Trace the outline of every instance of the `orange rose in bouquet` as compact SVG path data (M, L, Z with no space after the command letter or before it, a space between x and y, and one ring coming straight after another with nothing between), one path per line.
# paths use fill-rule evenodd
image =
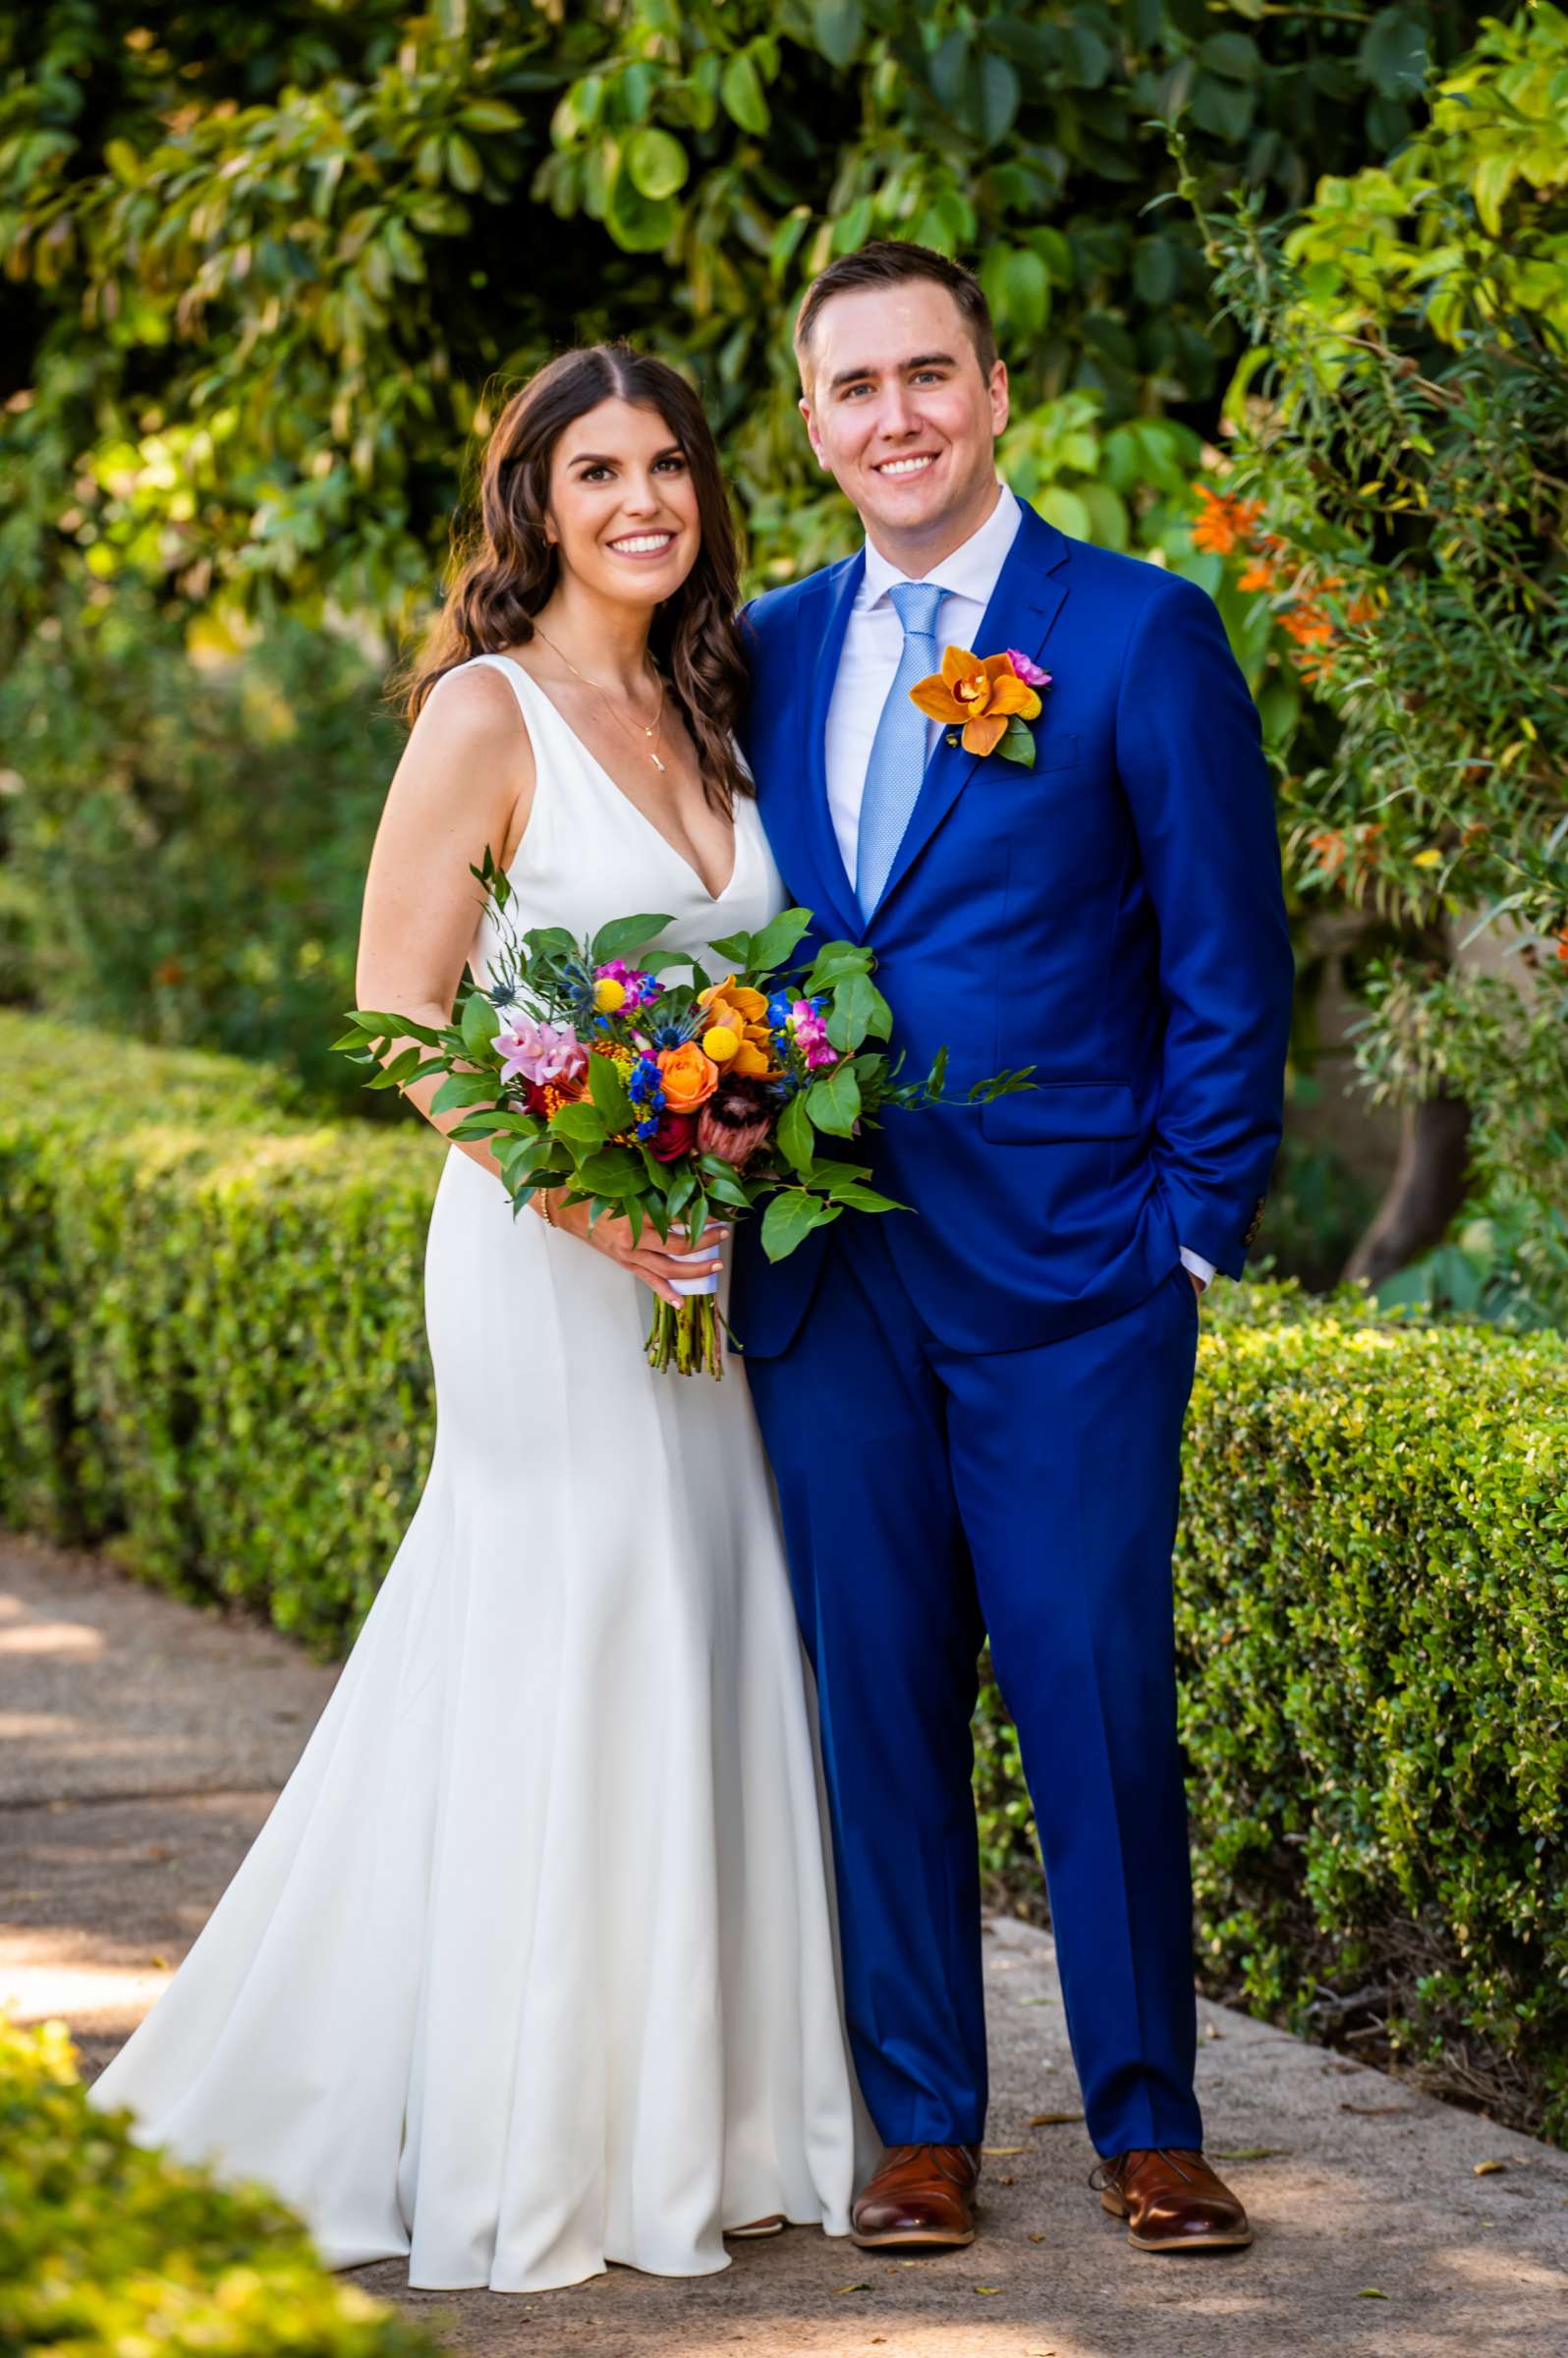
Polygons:
M676 1047L661 1051L657 1057L666 1106L673 1112L691 1112L706 1102L718 1086L719 1066L693 1040Z

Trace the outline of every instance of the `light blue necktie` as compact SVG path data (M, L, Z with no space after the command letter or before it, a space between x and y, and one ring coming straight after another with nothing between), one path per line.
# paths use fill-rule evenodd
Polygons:
M927 718L910 700L909 689L941 667L934 628L944 592L939 584L902 582L888 591L904 631L903 653L883 706L869 756L858 828L856 893L864 917L868 920L881 895L920 792L926 758Z

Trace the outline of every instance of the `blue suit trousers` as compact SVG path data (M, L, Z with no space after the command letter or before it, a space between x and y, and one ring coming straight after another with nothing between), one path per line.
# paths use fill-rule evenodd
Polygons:
M780 1495L799 1618L815 1676L836 1866L849 2031L862 2090L886 2143L980 2141L987 2086L971 1726L983 1637L1016 1725L1039 1832L1068 2018L1090 2136L1098 2152L1203 2144L1193 2085L1196 2024L1186 1805L1176 1718L1171 1573L1182 1426L1193 1377L1199 1312L1191 1280L1178 1263L1145 1300L1089 1329L1028 1349L967 1355L942 1346L914 1310L875 1219L847 1219L833 1230L809 1310L785 1351L748 1361L749 1377Z

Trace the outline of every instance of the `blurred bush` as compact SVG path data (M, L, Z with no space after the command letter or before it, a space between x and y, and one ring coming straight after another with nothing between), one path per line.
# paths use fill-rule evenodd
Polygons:
M1191 1419L1176 1592L1203 1947L1214 1973L1246 2002L1312 2026L1325 1986L1376 1993L1378 2034L1406 2061L1453 2081L1459 2060L1512 2115L1568 2134L1568 1502L1559 1474L1568 1439L1568 1338L1387 1319L1357 1291L1316 1307L1289 1285L1222 1287L1206 1312ZM197 1057L102 1058L96 1038L0 1015L0 1056L27 1077L0 1098L1 1512L12 1523L111 1544L139 1575L187 1597L238 1597L326 1654L347 1648L397 1549L426 1470L434 1422L420 1301L424 1231L443 1146L429 1133L292 1124L255 1093L224 1109L233 1070ZM982 1852L993 1885L1027 1906L1039 1904L1030 1813L1004 1710L993 1691L982 1708L977 1776Z
M74 1361L85 1351L77 1315L84 1279L64 1258L61 1214L67 1182L79 1156L87 1162L108 1141L161 1119L199 1138L227 1137L288 1120L295 1095L278 1075L235 1060L160 1051L93 1031L0 1011L0 1521L64 1543L98 1535L110 1524L93 1426L75 1394ZM90 1382L92 1370L84 1356L83 1382Z
M10 2358L49 2352L76 2358L439 2358L440 2344L397 2311L328 2274L299 2219L260 2185L229 2186L131 2140L126 2112L100 2113L89 2106L77 2077L75 2054L62 2023L24 2033L0 2018L0 2349Z
M1400 1179L1353 1267L1376 1283L1441 1239L1454 1216L1495 1215L1515 1243L1517 1290L1568 1323L1568 13L1532 0L1509 20L1498 17L1432 90L1418 132L1386 164L1321 180L1313 201L1282 229L1240 198L1212 211L1196 164L1182 185L1206 229L1221 307L1253 347L1224 396L1232 437L1227 480L1208 489L1198 533L1234 590L1254 596L1335 731L1324 751L1297 746L1282 796L1291 879L1307 903L1363 912L1375 938L1356 1054L1372 1099L1407 1109Z
M382 704L372 665L345 637L283 617L253 648L199 642L193 657L183 621L130 586L105 605L73 598L34 633L0 686L0 735L12 769L3 811L9 856L0 873L0 995L116 1032L275 1061L293 1072L320 1104L380 1110L328 1046L354 997L354 961L364 875L382 800L404 737L401 725Z
M62 1541L107 1542L128 1567L182 1595L242 1597L320 1649L363 1616L395 1549L428 1453L430 1415L420 1289L424 1233L442 1148L432 1133L308 1125L288 1085L258 1069L0 1013L0 1521Z

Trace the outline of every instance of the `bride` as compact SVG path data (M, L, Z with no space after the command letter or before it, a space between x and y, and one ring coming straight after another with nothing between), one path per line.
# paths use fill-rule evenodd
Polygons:
M138 2140L271 2185L304 2216L333 2268L407 2255L411 2287L539 2291L623 2264L679 2276L725 2267L724 2238L812 2221L844 2235L857 2169L878 2151L856 2091L842 2022L811 1706L769 1483L740 1367L719 1383L651 1373L642 1354L646 1299L716 1261L716 1238L692 1249L542 1199L515 1217L487 1145L448 1151L429 1227L424 1296L438 1405L436 1448L419 1507L322 1715L273 1812L168 1991L90 2091L94 2105L131 2106ZM478 527L410 690L413 732L389 791L366 880L357 1003L444 1025L465 966L484 984L497 944L468 870L489 845L511 879L518 929L552 924L580 936L634 911L669 914L661 944L700 958L711 938L762 925L784 900L732 735L745 681L735 624L736 547L712 437L696 397L670 367L617 346L556 359L504 408L483 453ZM428 1113L434 1080L408 1091L443 1132L463 1117Z

